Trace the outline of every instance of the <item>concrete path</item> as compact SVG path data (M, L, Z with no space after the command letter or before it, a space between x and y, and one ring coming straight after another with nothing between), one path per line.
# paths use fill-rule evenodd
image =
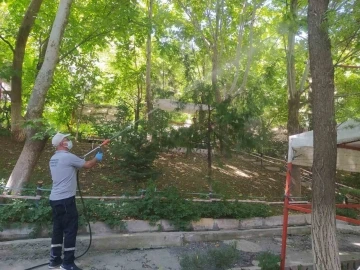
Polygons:
M148 269L179 270L180 267L178 258L172 254L166 249L150 249L152 250L134 251L115 251L103 253L104 252L89 252L81 258L76 261L77 265L85 270L129 270ZM33 259L28 258L24 260L19 259L19 261L12 260L2 261L0 263L0 269L5 270L22 270L40 264L46 263L48 259L48 256L42 256L41 258ZM48 269L47 266L36 268L40 270Z
M147 269L180 270L180 260L183 255L188 254L199 254L211 248L220 248L230 244L235 244L240 253L240 258L234 265L232 269L260 269L256 267L256 257L260 252L269 251L275 254L280 254L281 242L281 237L277 235L263 235L260 233L256 236L252 233L250 237L242 237L242 239L226 239L209 242L189 242L185 243L181 246L175 246L163 248L138 250L125 250L121 249L113 250L91 250L81 258L77 260L78 265L85 270L134 270ZM46 263L48 259L49 250L48 246L32 240L28 241L14 241L11 246L5 243L0 243L0 270L22 270L42 263ZM310 235L293 235L289 236L287 251L287 265L307 265L312 263L311 241ZM343 260L360 260L360 235L338 232L338 238L339 246ZM84 251L85 246L78 243L79 255ZM106 238L110 245L111 239L108 235ZM40 270L48 269L47 266L42 266ZM100 240L96 238L94 241L94 249L96 246L96 241Z

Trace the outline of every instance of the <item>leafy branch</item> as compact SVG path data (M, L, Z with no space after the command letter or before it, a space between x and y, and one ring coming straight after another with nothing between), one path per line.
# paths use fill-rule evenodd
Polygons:
M14 54L15 52L15 50L11 43L7 40L1 35L0 34L0 39L4 41L9 47Z

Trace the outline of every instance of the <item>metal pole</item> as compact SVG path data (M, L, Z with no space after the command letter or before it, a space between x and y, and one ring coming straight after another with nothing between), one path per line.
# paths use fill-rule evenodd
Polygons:
M42 191L43 181L38 181L37 184L36 196L40 196L41 198L42 194Z

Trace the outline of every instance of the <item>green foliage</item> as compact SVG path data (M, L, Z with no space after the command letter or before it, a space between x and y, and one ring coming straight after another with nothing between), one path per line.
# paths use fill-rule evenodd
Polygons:
M340 193L344 195L345 196L347 194L358 197L360 198L360 191L359 189L347 188L340 188Z
M253 204L222 202L205 203L189 201L181 197L178 191L173 187L161 192L156 192L155 187L150 185L146 192L144 199L132 202L130 206L130 211L129 216L140 219L149 220L153 222L162 219L167 219L179 229L188 229L190 221L195 221L201 218L211 217L214 218L231 218L242 219L254 217L265 217L270 215L270 207L267 205L257 204Z
M12 222L12 223L16 222L25 223L46 223L50 221L49 216L51 217L50 211L51 213L51 208L47 200L41 200L36 203L29 203L25 201L15 200L11 205L7 205L0 208L0 223Z
M117 141L111 145L111 153L120 169L120 174L133 180L145 180L154 178L155 172L153 165L154 160L156 159L159 153L159 147L157 141L149 141L147 138L147 132L144 130L131 130L122 137L120 141Z
M239 251L233 246L224 246L226 247L215 248L208 250L205 252L192 254L183 256L180 261L180 265L182 270L215 270L228 269L239 259L240 255Z
M356 172L349 173L345 173L343 172L341 176L341 181L344 185L352 187L354 189L348 188L341 188L342 193L347 193L355 195L360 197L359 195L358 189L360 189L360 173L354 173Z
M261 268L261 270L278 270L279 268L280 256L278 255L276 255L270 252L263 252L257 256L257 258L259 261L259 265Z
M255 143L253 133L251 130L248 130L247 125L249 121L253 114L249 109L245 107L235 106L231 104L230 99L223 102L215 105L215 110L213 114L213 120L215 126L214 131L216 137L224 142L224 148L228 152L235 148L250 149L255 147Z
M139 119L133 124L131 120L131 112L128 106L121 102L118 107L117 121L109 122L105 124L97 126L98 133L108 137L115 137L110 149L114 164L119 167L121 176L119 180L124 177L128 177L133 180L142 180L155 179L157 174L153 166L153 162L158 156L162 148L175 146L171 137L172 133L167 129L171 114L158 110L152 112L150 120Z
M29 223L34 224L34 227L30 237L35 237L40 228L44 226L48 227L51 223L51 208L47 200L41 200L36 203L29 203L25 201L15 200L11 205L0 206L0 228L4 227L6 224L13 223L20 223L18 224Z
M188 127L190 128L183 127L179 128L176 130L174 129L169 132L169 140L167 145L169 148L172 147L183 147L187 149L189 151L194 148L198 148L202 149L206 148L205 142L204 141L206 137L205 131L192 126Z
M27 120L24 124L23 127L26 128L31 128L36 130L36 132L32 138L34 140L42 140L46 138L48 138L56 134L55 128L51 126L46 120L42 118L42 119Z
M269 205L259 204L235 203L223 201L219 201L221 202L216 202L200 204L197 205L197 210L200 214L201 217L208 217L210 216L214 218L232 218L243 219L253 217L265 217L270 216L270 209Z
M358 217L358 211L354 210L356 209L351 209L337 208L336 210L336 214L339 215L355 219L359 218Z
M161 219L168 219L175 226L180 229L188 229L188 226L191 221L197 220L200 218L199 214L196 209L191 202L181 198L179 192L174 188L170 188L164 192L159 193L155 191L155 186L150 185L146 192L145 196L142 200L138 200L131 203L129 207L130 212L127 214L139 219L149 220L153 225L157 221Z
M137 200L132 200L126 199L113 202L105 202L97 200L86 200L85 203L87 215L90 221L101 221L112 226L123 226L122 219L134 219L149 220L152 224L161 219L166 219L178 229L188 230L190 223L204 217L213 218L232 218L241 219L255 217L265 217L271 214L270 207L266 205L255 204L220 202L205 203L201 202L193 202L185 199L181 195L175 188L170 188L162 192L156 192L155 186L151 184L146 190L144 198ZM30 223L38 226L49 225L51 222L51 209L47 200L41 200L36 203L25 201L14 200L11 205L0 206L0 227L10 223ZM78 207L80 224L85 225L84 209L78 200Z
M287 116L286 66L284 50L288 45L280 43L291 29L301 36L295 42L297 87L308 56L307 51L308 43L306 39L305 4L301 2L297 7L299 11L296 18L291 17L286 5L278 1L271 3L253 1L244 5L234 1L225 1L220 9L213 3L207 5L192 0L186 2L187 12L181 4L162 1L154 4L152 23L153 35L152 46L151 85L153 98L172 98L215 106L215 87L211 81L215 47L217 51L217 86L225 96L232 95L228 90L234 82L235 90L242 89L241 93L229 105L219 104L212 118L215 125L216 139L222 139L229 148L235 145L255 149L260 143L269 148L277 148L254 139L258 134L243 128L250 118L255 119L261 116L266 123L275 126L286 124ZM80 133L92 133L95 121L84 118L78 113L84 104L114 105L120 99L126 103L132 120L137 105L141 104L141 115L144 109L146 62L145 44L149 27L147 6L134 1L100 1L80 1L73 4L68 26L65 32L59 62L51 88L47 94L44 118L59 129L67 129L74 134L74 128ZM333 49L333 60L339 64L355 65L358 58L358 40L357 21L359 10L357 1L337 1L327 13ZM23 97L24 109L31 92L40 59L38 54L46 43L58 4L53 1L44 1L36 20L27 44L23 70ZM2 27L2 39L0 43L0 78L9 81L13 72L11 68L15 39L29 1L2 1L0 8L0 23ZM359 90L357 69L344 69L337 65L335 77L337 89L336 106L338 119L345 119L359 115L357 94ZM183 143L191 147L202 142L206 133L201 128L199 132L191 132L192 141ZM304 126L308 118L308 97L306 91L302 98L301 122ZM162 142L174 147L179 140L174 142L170 136ZM253 28L251 22L254 11L257 15ZM199 22L202 29L200 33L193 22ZM239 29L243 29L242 38L237 37ZM248 64L250 68L248 76L244 76ZM224 125L229 129L222 133ZM215 23L215 18L219 19L220 24Z
M6 128L1 127L1 116L0 119L0 136L10 136L10 130Z
M84 202L86 210L85 210L83 205L78 202L79 223L86 226L86 221L85 212L90 222L95 222L100 221L105 223L112 227L116 226L120 226L120 228L124 228L124 224L122 220L126 217L127 213L126 207L122 207L127 204L124 202L118 202L120 203L112 202L100 202L97 200L85 200Z

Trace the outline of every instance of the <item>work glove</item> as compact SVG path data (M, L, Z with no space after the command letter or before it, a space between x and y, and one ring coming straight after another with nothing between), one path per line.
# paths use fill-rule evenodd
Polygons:
M95 156L96 160L100 162L101 160L102 162L103 154L103 153L100 149Z

